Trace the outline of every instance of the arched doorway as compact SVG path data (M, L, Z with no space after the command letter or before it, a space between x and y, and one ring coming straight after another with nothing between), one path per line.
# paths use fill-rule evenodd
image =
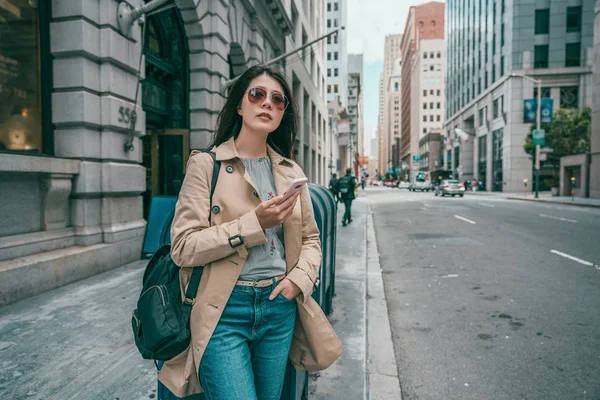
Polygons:
M176 196L180 189L189 153L189 111L188 102L189 92L188 49L182 20L178 10L173 8L147 18L144 33L145 78L142 82L142 107L146 114L146 134L143 138L143 163L147 170L146 178L147 188L144 198L144 217L147 218L151 197L157 195Z

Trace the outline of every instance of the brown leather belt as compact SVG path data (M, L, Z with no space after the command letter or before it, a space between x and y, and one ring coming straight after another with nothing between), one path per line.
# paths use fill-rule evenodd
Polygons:
M280 281L285 278L286 274L284 274L274 277L275 278L266 279L258 281L253 281L237 280L236 285L251 287L257 287L259 288L271 286L272 284Z

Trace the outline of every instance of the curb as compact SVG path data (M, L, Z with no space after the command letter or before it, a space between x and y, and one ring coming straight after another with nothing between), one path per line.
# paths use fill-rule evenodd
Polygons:
M540 199L520 197L507 197L507 199L512 200L517 200L537 202L550 203L556 204L569 205L587 207L595 207L600 208L600 204L570 201Z
M401 392L388 312L384 289L371 209L369 200L368 204L367 227L367 374L369 399L376 400L402 400Z

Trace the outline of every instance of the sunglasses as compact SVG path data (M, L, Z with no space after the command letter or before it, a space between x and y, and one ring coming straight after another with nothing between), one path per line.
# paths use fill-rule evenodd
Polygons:
M268 95L268 93L266 89L259 87L254 87L248 90L248 100L253 104L260 104L264 102ZM280 111L284 111L289 104L287 97L283 94L279 92L271 92L270 97L272 103L274 108Z

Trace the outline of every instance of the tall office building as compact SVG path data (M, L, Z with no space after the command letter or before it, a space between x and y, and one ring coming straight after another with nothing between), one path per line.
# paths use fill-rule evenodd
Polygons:
M444 80L445 76L445 44L443 39L423 39L417 41L411 68L411 132L410 149L413 156L413 166L415 170L432 171L443 168L443 163L440 152L441 138L444 126L445 106Z
M401 86L401 124L400 153L403 169L403 176L407 177L407 169L413 169L413 156L419 155L419 142L423 135L421 124L414 121L422 114L414 108L422 108L421 104L425 101L421 93L420 85L426 86L428 91L433 90L436 97L438 89L443 91L443 82L435 83L435 75L444 71L436 71L436 63L435 58L426 63L424 59L425 49L428 56L432 50L437 58L437 50L429 49L439 47L439 41L444 39L444 2L430 2L417 6L410 7L401 42L402 69ZM412 75L416 65L420 65L418 69L422 78L421 82L416 82L416 77ZM427 114L429 120L429 115L434 115L434 121L427 121L426 130L431 122L437 123L435 114ZM427 64L427 72L421 69ZM413 88L415 81L418 86ZM430 71L431 65L435 69ZM418 89L419 93L412 93Z
M347 109L349 117L350 127L350 143L347 150L346 167L352 167L358 177L358 164L357 166L358 156L363 156L363 134L363 94L362 90L363 76L363 54L350 54L348 57L348 105Z
M127 4L116 0L0 1L0 62L4 66L0 78L0 245L0 306L139 259L142 252L153 252L157 248L143 246L152 196L177 196L191 149L207 149L215 131L216 119L228 93L219 84L238 76L252 65L263 63L326 34L325 1L274 1L267 8L263 2L237 2L235 8L217 0L175 2L175 6L144 16L144 28L137 22L123 32L118 24L117 6ZM326 44L317 43L307 50L279 62L290 82L299 108L299 129L295 155L312 182L325 183L329 138L326 127ZM141 0L130 1L137 6Z
M380 164L382 168L381 174L383 174L392 168L392 145L394 141L394 132L393 128L394 124L399 125L400 114L398 109L398 115L394 117L394 113L391 97L397 98L400 91L400 85L394 86L391 82L392 76L395 72L396 79L396 83L401 71L398 69L400 57L400 44L402 37L399 33L385 36L384 53L384 68L380 85L382 97L380 93L380 114L381 120L380 124L381 144L381 155Z
M592 89L594 2L590 0L560 0L523 2L511 0L448 0L446 22L447 54L446 102L447 118L445 126L447 167L455 171L461 180L475 178L482 182L486 190L514 192L523 190L523 179L533 180L532 160L523 147L531 125L523 123L523 100L537 98L537 87L523 75L542 81L542 98L553 98L555 108L579 108L591 105ZM542 177L547 173L542 163L541 190L548 180ZM462 138L455 136L455 127L468 134Z
M596 198L600 198L600 0L596 0L595 15L594 42L595 61L593 63L593 90L592 123L591 146L590 191L590 197Z
M348 71L347 60L347 30L340 30L337 35L330 36L327 40L327 50L328 54L327 59L327 102L332 101L335 96L339 96L341 105L345 108L348 104L348 86L347 75ZM327 5L327 31L330 32L334 30L339 29L347 23L347 0L328 0Z

